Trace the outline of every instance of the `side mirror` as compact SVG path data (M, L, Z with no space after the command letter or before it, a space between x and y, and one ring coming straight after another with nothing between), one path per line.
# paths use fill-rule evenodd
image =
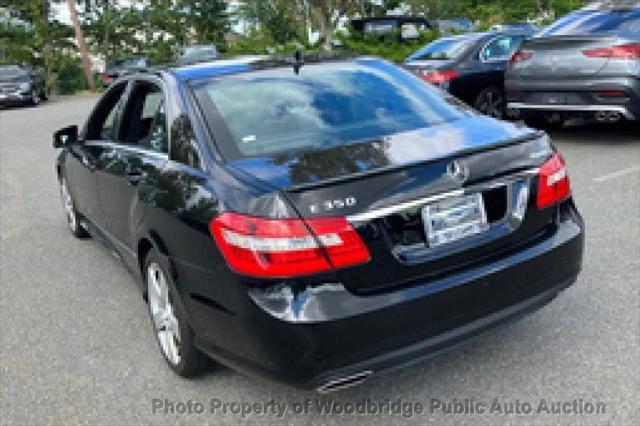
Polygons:
M55 132L53 136L53 148L61 148L72 144L78 141L78 125L73 125L61 129Z

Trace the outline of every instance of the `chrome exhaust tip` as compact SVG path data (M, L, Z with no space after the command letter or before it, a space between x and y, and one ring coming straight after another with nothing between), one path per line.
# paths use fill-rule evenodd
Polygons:
M607 113L607 121L614 123L619 122L621 119L621 115L617 112L611 112Z
M607 112L603 111L599 111L595 113L595 119L599 122L605 122L608 120L608 116Z
M373 374L373 371L367 370L362 372L340 378L331 380L324 384L320 386L316 389L318 393L326 394L340 390L356 386L361 384Z

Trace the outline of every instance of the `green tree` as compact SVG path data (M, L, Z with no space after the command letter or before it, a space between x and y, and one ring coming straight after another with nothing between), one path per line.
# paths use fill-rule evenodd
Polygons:
M356 12L361 4L359 0L306 0L306 5L310 12L310 14L320 33L323 41L323 48L329 51L332 47L333 36L337 27L338 22L345 16L351 16Z
M288 0L243 0L236 14L239 18L250 24L252 28L259 36L272 41L277 44L285 44L294 41L302 41L306 40L306 25L301 2Z

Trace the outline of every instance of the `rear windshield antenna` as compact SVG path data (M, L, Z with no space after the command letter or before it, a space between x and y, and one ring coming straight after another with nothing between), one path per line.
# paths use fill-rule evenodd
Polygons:
M304 64L303 56L301 51L297 50L294 55L294 61L293 68L295 75L299 75L300 70Z

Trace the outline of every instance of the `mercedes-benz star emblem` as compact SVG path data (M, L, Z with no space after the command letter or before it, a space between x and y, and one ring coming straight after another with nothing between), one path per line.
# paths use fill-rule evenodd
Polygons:
M459 183L465 183L469 176L469 169L463 164L454 159L447 167L447 174L454 180Z

